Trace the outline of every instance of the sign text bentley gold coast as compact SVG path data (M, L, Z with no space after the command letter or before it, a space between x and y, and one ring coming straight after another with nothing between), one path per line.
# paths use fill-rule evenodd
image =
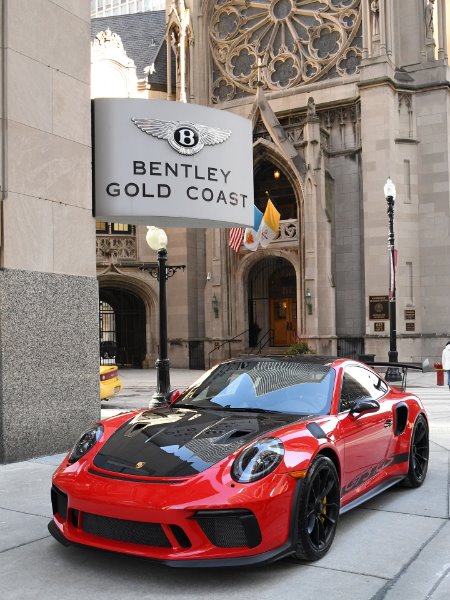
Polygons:
M97 99L93 102L94 131L94 214L97 219L133 224L141 223L162 226L199 227L229 227L237 225L253 225L253 170L251 121L227 112L195 105L174 102L134 99Z

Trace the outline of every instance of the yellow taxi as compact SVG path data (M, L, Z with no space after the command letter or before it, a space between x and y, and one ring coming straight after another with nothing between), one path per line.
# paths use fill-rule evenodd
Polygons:
M122 392L122 383L118 375L118 367L115 365L100 365L100 400L106 400L118 393Z

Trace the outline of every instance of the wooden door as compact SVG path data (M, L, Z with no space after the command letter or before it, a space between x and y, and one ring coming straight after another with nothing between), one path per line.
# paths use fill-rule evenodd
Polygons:
M297 318L296 301L291 298L285 298L281 299L275 299L271 300L271 328L273 332L273 346L288 346L295 342L297 326Z

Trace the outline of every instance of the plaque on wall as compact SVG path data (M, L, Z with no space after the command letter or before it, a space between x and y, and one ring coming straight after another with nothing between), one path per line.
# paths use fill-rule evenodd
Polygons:
M405 319L406 320L415 320L415 309L405 309L404 313Z
M408 322L404 325L406 325L406 331L415 331L415 323L413 322Z
M375 322L374 325L374 331L377 332L384 332L385 330L385 323L383 322Z
M369 296L369 320L389 320L389 298L386 294L385 296Z

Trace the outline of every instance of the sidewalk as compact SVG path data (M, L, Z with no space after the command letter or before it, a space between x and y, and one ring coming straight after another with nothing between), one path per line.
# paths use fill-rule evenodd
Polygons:
M156 388L157 376L156 369L124 369L119 369L119 374L125 389L129 389ZM195 370L170 368L170 378L171 388L178 388L183 389L192 383L202 375L205 371Z
M156 380L157 378L156 369L124 369L119 369L119 373L125 388L139 389L146 388L156 388ZM170 376L171 388L184 388L191 384L205 372L205 371L184 369L170 368ZM416 387L424 387L428 388L435 387L441 387L436 385L436 373L433 369L433 371L425 373L414 371L409 372L407 378L407 388Z
M408 389L422 397L430 416L431 455L428 476L423 486L415 490L393 488L342 517L332 549L323 560L309 565L296 565L286 560L260 569L200 570L172 569L140 559L84 548L60 546L48 533L47 524L52 515L50 500L51 474L64 455L48 456L0 467L0 596L2 600L78 600L82 597L110 600L136 600L221 600L244 597L248 600L271 600L281 597L285 600L321 600L332 596L333 600L448 600L450 593L449 453L450 449L450 393L447 386L437 387L435 373L413 373L408 378ZM125 393L147 393L156 386L156 371L120 370ZM182 388L194 381L203 372L171 369L171 386Z

